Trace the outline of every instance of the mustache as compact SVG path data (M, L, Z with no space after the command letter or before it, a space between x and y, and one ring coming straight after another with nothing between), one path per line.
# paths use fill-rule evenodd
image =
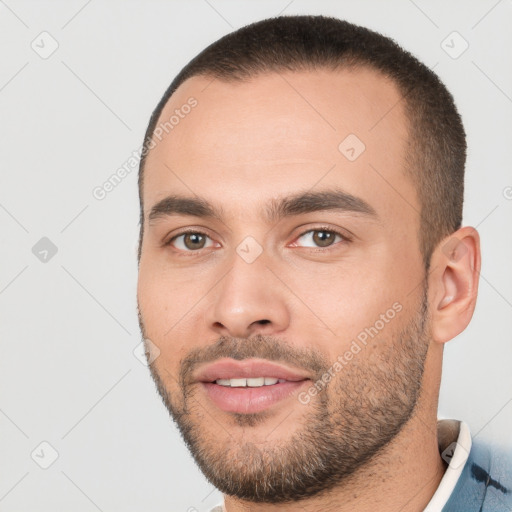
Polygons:
M187 386L191 383L194 370L200 365L210 363L222 358L231 358L239 361L252 358L258 358L289 365L298 369L306 370L315 376L315 381L321 378L331 366L329 359L318 350L309 348L303 348L294 346L287 341L270 335L257 334L248 338L239 338L221 335L215 343L193 349L182 359L178 377L179 385L184 393ZM147 338L146 330L139 305L137 302L137 314L140 328L143 338Z
M193 371L200 365L213 362L222 358L231 358L237 360L242 360L252 358L259 358L279 363L283 363L297 368L306 370L320 377L329 367L327 359L320 352L315 350L295 347L285 341L271 336L257 335L246 339L222 336L212 345L191 350L183 359L180 366L179 380L183 388L190 384Z

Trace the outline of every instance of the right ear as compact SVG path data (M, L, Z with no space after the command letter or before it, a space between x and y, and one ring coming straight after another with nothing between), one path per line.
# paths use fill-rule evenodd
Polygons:
M475 308L478 290L478 284L481 266L480 239L477 230L472 227L463 227L444 239L436 248L432 255L430 267L434 269L429 278L429 289L432 293L433 298L430 307L432 323L432 332L433 340L438 343L444 343L452 339L463 331L470 322Z

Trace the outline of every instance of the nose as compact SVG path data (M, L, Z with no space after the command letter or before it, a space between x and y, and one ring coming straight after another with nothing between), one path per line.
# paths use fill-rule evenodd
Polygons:
M247 337L258 334L276 334L283 331L288 327L290 320L290 312L287 305L286 289L268 266L264 253L250 264L236 253L230 260L231 267L214 288L211 294L206 319L208 326L218 334L241 338Z

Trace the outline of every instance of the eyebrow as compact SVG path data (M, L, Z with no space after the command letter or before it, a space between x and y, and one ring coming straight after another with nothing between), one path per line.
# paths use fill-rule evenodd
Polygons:
M366 215L370 217L378 218L375 209L364 200L339 189L322 191L298 193L290 196L271 199L264 210L267 222L274 223L286 217L306 214L315 212L332 210ZM216 207L204 199L195 197L188 197L176 195L171 195L159 201L151 208L148 218L149 224L161 218L177 215L184 215L222 220L223 216L223 207Z

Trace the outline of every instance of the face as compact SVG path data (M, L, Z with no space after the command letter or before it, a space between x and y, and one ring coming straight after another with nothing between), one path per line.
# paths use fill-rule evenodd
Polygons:
M139 320L151 362L151 372L160 393L200 468L216 487L227 494L263 503L296 500L328 490L380 453L412 415L420 389L429 340L426 291L418 237L420 207L413 184L403 177L408 128L399 94L392 84L370 70L325 71L266 74L245 82L228 83L203 77L192 77L175 92L161 115L160 125L175 116L172 127L160 131L146 162L143 193L144 229L138 283Z

